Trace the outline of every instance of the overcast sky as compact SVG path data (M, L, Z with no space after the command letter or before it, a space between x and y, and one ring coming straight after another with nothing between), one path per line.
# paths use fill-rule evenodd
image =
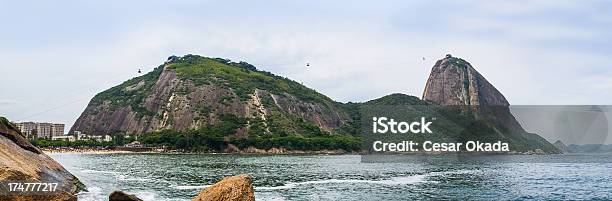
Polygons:
M612 104L612 3L608 1L397 1L264 1L122 1L0 1L0 76L0 115L15 121L44 121L66 123L67 131L94 95L137 75L137 70L150 71L172 55L196 54L249 62L264 70L296 80L339 101L363 101L398 92L420 97L431 66L448 52L467 60L504 94L511 104Z

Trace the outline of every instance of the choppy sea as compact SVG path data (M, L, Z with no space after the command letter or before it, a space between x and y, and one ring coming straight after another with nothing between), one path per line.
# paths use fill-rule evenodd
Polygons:
M364 163L359 155L313 156L289 156L285 155L265 156L254 156L215 154L63 154L49 154L80 179L87 187L89 191L78 194L79 200L108 200L108 195L114 190L121 190L136 195L144 200L190 200L202 189L226 176L247 173L253 175L256 200L420 200L424 199L495 200L612 200L612 157L605 155L578 155L521 156L514 162L505 158L503 163L489 162L398 162ZM562 163L554 162L542 162L535 157L562 158ZM584 157L590 158L588 162L571 160Z

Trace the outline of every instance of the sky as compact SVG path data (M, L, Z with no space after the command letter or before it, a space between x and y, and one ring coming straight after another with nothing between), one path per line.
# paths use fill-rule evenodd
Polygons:
M109 0L105 1L8 1L0 0L0 92L0 115L15 121L37 121L66 123L66 133L94 95L139 74L138 69L148 72L165 61L171 55L194 54L248 62L263 70L296 80L338 101L366 101L392 93L402 93L420 97L431 68L436 61L448 53L468 61L514 105L555 105L612 104L612 11L612 1L564 1L560 0L520 1L347 1L306 0L286 1L281 0L259 1L160 1L152 0L130 1Z

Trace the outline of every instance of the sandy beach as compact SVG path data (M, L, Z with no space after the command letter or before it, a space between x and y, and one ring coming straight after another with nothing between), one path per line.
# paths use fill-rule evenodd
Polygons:
M42 151L46 154L70 153L89 154L108 154L127 153L136 153L136 152L120 150L99 149L56 149L42 148ZM137 152L140 153L144 153L142 152Z

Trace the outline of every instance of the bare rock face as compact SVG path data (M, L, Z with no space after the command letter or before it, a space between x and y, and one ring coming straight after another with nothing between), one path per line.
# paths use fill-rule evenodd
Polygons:
M569 149L568 146L561 141L559 140L552 144L563 153L569 153Z
M139 198L134 195L128 194L124 192L120 191L113 191L109 196L109 201L141 201L143 200Z
M544 151L548 153L559 153L560 151L548 141L536 134L526 132L511 113L509 108L509 104L504 96L465 60L447 55L446 57L436 62L432 69L424 90L423 99L443 106L460 108L465 112L473 115L477 119L488 122L489 126L496 132L495 134L503 139L515 142L509 146L520 146L524 150L537 150Z
M253 187L252 182L252 177L246 174L242 174L237 176L227 177L211 186L201 191L192 201L253 201L255 200Z
M0 200L52 200L56 201L73 200L77 200L75 195L77 192L85 189L84 185L73 175L66 170L58 163L27 141L14 125L10 123L4 118L0 116L0 182L33 182L54 183L58 183L56 191L50 192L35 192L25 193L9 192L4 189L0 189Z
M423 100L431 101L443 105L464 105L479 106L477 105L509 106L508 102L503 95L466 61L462 59L449 56L436 62L427 81L423 96Z
M505 97L477 71L465 60L447 55L444 59L438 60L432 68L431 72L426 84L423 95L423 100L434 102L440 105L453 107L458 106L465 106L464 109L478 111L474 113L477 117L487 119L502 125L515 132L525 132L510 112L509 108L509 104Z

